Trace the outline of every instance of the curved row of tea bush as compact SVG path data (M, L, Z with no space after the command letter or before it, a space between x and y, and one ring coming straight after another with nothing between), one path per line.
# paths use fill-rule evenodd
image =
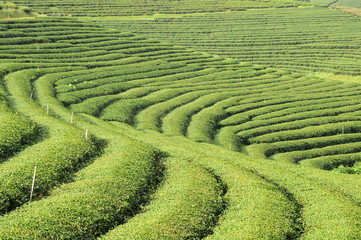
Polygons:
M128 222L112 230L101 239L132 239L136 238L147 239L173 239L202 238L212 233L212 228L216 223L218 214L222 212L224 203L222 201L223 186L208 172L193 163L183 159L169 158L166 163L165 181L152 198L150 204L143 209L144 213L137 215Z
M20 150L26 145L31 143L35 141L40 133L40 131L34 122L17 114L10 110L6 102L5 97L0 94L0 162L4 162L8 158L13 155Z
M108 129L112 129L120 132L124 132L128 135L134 138L151 143L174 156L180 158L193 159L194 162L207 169L211 169L214 174L218 176L226 188L225 197L226 209L220 217L219 222L207 239L242 238L287 239L287 236L296 236L299 234L298 225L295 221L297 217L297 205L289 198L285 192L274 184L242 168L240 168L233 163L213 154L203 153L203 149L207 149L207 146L189 141L181 137L166 137L162 134L151 132L144 134L138 131L130 130L120 123L108 125ZM91 117L91 121L98 125L106 125L104 123ZM140 215L129 222L131 225L133 220L144 218ZM119 230L129 228L125 225L118 228ZM149 211L152 212L151 205L149 205ZM258 229L253 226L263 226ZM147 216L147 212L145 212L143 216Z
M151 143L173 154L180 154L184 156L197 156L197 162L214 170L216 174L222 177L222 181L227 184L228 190L225 196L229 203L228 207L214 231L207 239L241 238L266 239L288 239L292 238L311 239L358 238L361 234L358 227L360 221L359 214L361 210L358 205L360 197L360 181L357 177L337 175L338 174L271 161L260 161L256 159L249 158L242 154L228 151L219 147L207 144L195 143L184 138L164 137L164 135L151 132L144 134L133 130L129 130L125 125L118 123L118 131L125 132L132 137ZM288 219L281 227L277 224ZM281 202L276 201L278 197L283 198ZM252 172L245 172L244 168L248 169ZM259 181L259 186L252 179ZM267 212L272 209L275 213ZM276 211L275 207L282 207Z
M0 238L5 239L82 239L94 239L104 233L118 225L123 223L130 217L140 210L140 206L146 202L149 194L157 185L160 180L162 169L162 153L151 147L133 140L114 134L108 139L109 143L104 154L89 166L78 172L72 183L66 184L51 192L50 196L39 201L29 203L5 216L0 218Z
M9 211L25 203L29 200L29 189L31 189L34 167L37 166L38 170L37 184L34 189L34 198L40 198L48 194L50 190L61 183L71 181L74 173L89 163L92 157L96 155L100 147L93 138L86 139L84 132L47 115L45 111L31 101L30 97L30 90L25 77L26 73L29 78L37 75L39 71L33 70L25 70L12 73L6 76L5 81L8 89L14 100L14 104L19 112L30 118L34 122L38 124L46 133L46 138L38 143L28 147L17 155L11 158L0 166L2 170L1 173L1 214Z

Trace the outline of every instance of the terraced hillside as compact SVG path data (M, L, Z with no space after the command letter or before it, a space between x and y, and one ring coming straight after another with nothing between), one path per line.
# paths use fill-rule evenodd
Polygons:
M259 10L241 12L221 13L213 13L201 15L188 15L172 17L173 16L152 19L98 18L95 22L105 26L139 34L151 38L174 44L244 61L267 65L294 71L313 72L319 71L345 75L360 75L360 32L354 30L360 28L361 24L360 19L342 12L318 7L302 8Z
M341 82L260 66L173 46L130 34L106 29L71 19L41 18L37 19L0 22L1 35L0 56L1 89L2 100L10 115L19 114L20 126L28 126L20 136L36 136L36 129L42 129L41 138L22 142L11 154L7 154L0 167L0 239L243 239L359 239L361 235L361 181L358 176L335 173L318 169L331 169L341 164L352 164L360 159L360 106L358 99L361 89L359 84ZM36 176L33 201L29 202L34 166L38 169ZM0 130L7 127L1 120Z
M361 3L359 1L355 0L341 0L337 1L336 5L340 6L344 6L357 8L361 8Z
M298 0L300 1L307 2L324 5L331 6L343 6L357 8L361 8L361 2L357 0Z
M70 14L76 16L130 16L151 15L155 13L184 13L207 12L219 12L228 10L232 11L234 10L241 11L247 9L277 7L293 7L306 4L290 0L264 0L260 1L246 0L239 1L235 0L218 1L214 0L200 0L196 1L188 0L172 0L168 1L146 0L116 0L118 1L111 0L89 1L79 0L75 1L65 0L61 1L57 0L39 1L41 0L14 0L15 3L31 7L41 13L45 13L49 15L68 15Z
M0 19L19 18L32 18L37 16L37 14L32 11L33 10L28 7L20 6L13 4L8 3L10 4L5 5L4 7L0 6Z

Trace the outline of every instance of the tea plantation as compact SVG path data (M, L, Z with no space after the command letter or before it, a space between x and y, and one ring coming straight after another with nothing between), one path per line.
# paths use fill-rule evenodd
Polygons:
M106 28L72 18L49 17L0 21L0 239L286 239L361 239L361 178L348 169L357 169L361 160L361 113L358 52L359 38L349 29L360 26L360 20L336 11L319 8L299 8L275 10L253 10L230 13L190 14L176 20L164 16L156 21L134 21L125 28L142 29L143 35ZM247 48L225 43L226 35L213 40L224 42L216 46L227 54L212 55L213 48L197 48L204 31L201 25L221 29L224 22L214 20L222 18L240 32L238 18L246 15L255 21L269 17L267 11L287 15L283 29L285 46L293 46L288 24L303 26L292 13L319 15L319 25L303 39L313 39L309 49L322 49L322 53L293 48L297 56L287 66L280 60L271 66L271 61L245 57ZM245 39L251 52L262 46L275 51L282 41L270 40L272 25L265 33L265 41ZM168 29L174 34L178 28L178 45L154 39L163 35L151 31L168 21ZM340 20L340 25L327 29L331 16ZM192 39L192 50L179 45L187 39ZM329 34L328 40L314 33L323 29ZM186 33L187 21L200 23ZM313 74L312 71L342 73L342 77L329 74ZM342 27L347 34L338 37L345 43L335 42ZM260 33L253 24L247 35ZM170 25L177 22L186 23L182 28ZM330 54L330 62L321 54ZM344 71L356 77L344 77ZM301 66L301 61L315 64ZM143 37L148 30L151 38Z
M338 6L343 6L356 8L360 8L361 6L361 2L357 0L336 0L338 1L332 0L299 0L297 1L308 2L322 5L333 6L331 7Z
M215 12L231 10L238 11L243 11L247 9L273 8L275 7L279 8L300 6L308 4L291 0L264 0L260 1L248 0L227 0L223 1L213 0L166 0L168 1L160 0L106 0L90 1L78 0L74 1L68 0L48 0L44 1L38 0L15 0L14 3L30 7L39 12L42 13L54 16L62 15L85 16L132 16L151 15L155 13L171 14L209 12Z
M186 15L182 17L175 16L163 17L152 19L96 18L95 22L105 26L139 34L146 37L160 40L170 43L244 61L252 62L294 71L309 72L329 72L334 74L351 75L360 75L360 32L356 29L360 29L360 18L331 9L311 7L312 8L297 8L264 10L224 13L213 13L201 15Z

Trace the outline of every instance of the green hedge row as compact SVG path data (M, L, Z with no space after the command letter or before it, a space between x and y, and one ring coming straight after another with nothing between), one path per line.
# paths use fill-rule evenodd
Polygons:
M359 152L358 153L344 154L328 156L324 156L310 159L304 160L300 162L300 165L304 166L317 168L327 170L331 170L341 165L351 166L357 162L361 161L361 156Z
M187 130L187 137L195 141L200 141L204 142L213 143L216 134L219 128L219 122L223 119L225 119L228 115L224 109L237 103L241 99L243 99L243 97L236 96L236 97L227 98L217 103L210 107L206 108L202 110L197 114L193 115L189 126Z
M72 75L67 76L63 76L56 81L55 84L57 86L72 84L76 84L87 81L117 76L124 74L139 73L136 68L141 67L147 67L151 68L162 63L160 60L156 60L149 62L141 58L135 57L129 57L131 58L126 58L122 60L123 64L118 64L114 66L110 66L102 68L97 68L85 71L80 71L77 73L74 72Z
M162 129L165 134L170 135L186 135L189 124L191 120L191 116L198 112L204 108L211 105L220 100L224 98L224 94L216 93L214 94L210 94L199 98L192 102L182 106L174 110L167 115L163 118L163 122Z
M320 148L327 147L335 145L350 143L357 142L361 137L361 133L346 133L348 134L335 135L331 136L317 137L295 140L291 140L272 143L265 143L255 144L248 147L252 149L252 152L264 157L269 157L275 154L295 151L308 150L315 148Z
M105 153L89 166L78 173L73 183L65 184L53 191L50 196L42 200L29 203L5 216L0 218L0 239L95 239L118 225L123 223L140 210L140 206L146 202L149 194L157 185L162 171L162 153L151 147L123 137L114 137L109 142ZM42 173L39 165L39 177ZM37 179L37 185L43 183Z
M96 87L102 85L114 83L119 82L132 81L137 80L137 82L141 82L138 80L144 79L149 82L149 78L154 78L174 74L183 72L187 72L186 70L194 69L188 67L184 67L180 64L166 64L161 66L154 66L152 70L148 70L140 67L135 68L140 72L130 73L126 73L118 75L120 76L109 77L87 81L83 81L77 84L61 85L56 88L56 92L59 94L64 92L80 90L83 89Z
M83 131L49 116L47 116L46 111L32 102L29 97L31 91L29 81L43 74L44 70L35 70L30 69L12 73L6 76L5 81L8 89L13 98L19 112L27 116L44 130L47 138L40 142L27 148L16 156L10 159L1 165L1 171L0 180L1 192L0 196L1 200L1 214L13 209L29 200L29 189L31 189L33 171L35 166L38 166L37 184L34 190L34 198L40 198L47 194L53 188L61 183L71 181L75 172L88 164L92 157L99 153L101 146L94 138L90 137L86 139ZM69 68L61 68L57 69L47 69L45 72L60 71L66 70Z
M279 132L271 133L256 137L249 140L253 143L271 143L276 142L293 140L311 138L316 137L337 135L342 133L342 128L344 128L344 133L354 133L359 132L361 128L360 121L352 121L348 122L339 122L307 127L300 129L291 130Z
M296 207L292 201L287 197L283 190L273 183L254 174L238 165L241 162L252 162L256 160L246 158L242 155L233 156L233 153L213 145L196 143L183 137L164 137L164 135L151 132L144 134L138 134L138 132L130 131L131 136L153 144L162 148L162 150L169 152L173 156L179 158L193 159L195 163L199 164L203 167L212 171L226 186L226 190L224 198L227 204L225 209L213 230L213 234L209 234L208 239L287 239L287 236L293 236L298 233L293 223L296 211ZM124 124L115 124L108 129L116 129L123 132ZM119 127L114 128L114 125Z
M97 87L86 89L84 89L72 92L68 92L60 94L57 96L58 100L62 102L64 105L69 106L69 105L81 102L81 101L92 97L96 97L104 95L117 94L125 91L137 86L138 85L126 82L122 82L118 83L115 83L103 85Z
M140 87L138 88L133 88L125 92L119 94L113 95L95 97L88 99L87 99L80 103L71 105L71 109L75 112L79 112L89 114L95 116L99 116L103 109L113 103L113 102L118 100L122 98L139 98L152 92L156 90L158 90L157 89L146 87Z
M326 157L331 156L331 158L335 155L349 154L353 153L357 153L361 152L361 148L360 143L356 142L352 142L354 143L349 143L337 145L327 146L329 147L318 148L314 148L309 150L295 151L284 153L277 154L273 156L274 159L283 161L299 163L304 160L308 161L315 158Z
M30 194L29 190L31 189L34 167L37 166L37 170L36 185L34 189L34 199L42 198L44 195L48 195L50 190L64 182L68 182L72 180L74 173L89 163L90 159L99 151L99 147L95 146L93 139L85 140L84 132L70 127L57 123L58 126L51 130L64 133L56 137L54 132L49 138L39 143L29 147L16 156L3 163L0 167L1 171L0 178L0 213L4 213L10 211L23 204L29 201Z
M301 129L306 127L315 126L320 126L325 124L345 122L351 122L360 120L360 117L346 116L323 116L317 117L317 113L315 117L310 116L310 118L307 118L307 113L305 114L299 114L305 119L295 119L294 121L284 122L286 123L273 124L257 127L247 130L243 130L241 125L236 129L240 132L236 133L244 139L250 139L251 142L253 142L253 139L260 139L261 136L268 134L274 134L283 135L289 130ZM328 114L328 111L324 111L325 114ZM258 143L258 140L254 141Z
M169 158L166 163L165 179L162 185L152 197L152 201L144 208L144 212L132 218L129 222L114 229L100 239L198 239L212 233L212 229L217 220L217 216L223 211L223 200L222 202L223 186L210 173L195 164L184 159Z
M40 129L30 120L8 110L4 105L3 107L0 99L0 162L2 162L6 159L13 155L20 150L26 145L36 140L40 134Z
M154 104L143 110L136 115L137 128L143 130L152 130L161 131L161 127L163 118L170 112L176 108L195 100L195 99L201 97L207 93L204 91L198 91L193 92L189 92L169 100L160 103Z
M285 108L281 110L261 115L254 117L254 120L269 120L273 121L275 120L279 120L283 118L289 118L298 114L303 113L308 113L313 117L317 111L324 110L328 111L335 112L334 109L343 110L339 108L350 105L356 105L358 101L355 101L354 97L344 96L346 97L336 97L332 99L328 98L319 99L315 100L308 100L294 101L294 105L290 103L288 104L284 104Z

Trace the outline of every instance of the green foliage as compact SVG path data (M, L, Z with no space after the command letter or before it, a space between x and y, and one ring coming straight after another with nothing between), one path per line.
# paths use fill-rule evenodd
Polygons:
M156 39L222 56L294 71L307 72L331 72L335 74L360 75L360 59L354 56L359 55L360 34L356 31L360 26L358 19L351 15L346 15L339 11L335 11L322 7L313 7L311 8L281 8L269 10L263 10L225 13L209 13L201 15L185 15L181 17L174 16L145 19L144 18L126 19L99 18L93 21L108 27L141 34L152 39ZM333 0L326 0L324 4L336 2ZM354 6L360 5L359 1L355 0L357 2Z
M213 104L221 99L222 95L217 93L198 98L197 100L182 106L173 111L164 118L163 123L163 130L165 134L170 135L186 135L186 129L191 120L191 116L195 113L200 111L203 108Z
M2 101L0 98L0 161L2 162L11 156L12 156L26 145L31 143L35 141L40 133L39 129L37 127L33 122L28 119L23 117L18 114L12 112L6 105L2 105Z
M123 223L139 209L139 205L145 203L147 194L156 186L162 170L161 158L163 154L153 148L132 140L119 138L113 138L105 154L89 166L78 173L73 183L63 185L45 199L30 203L0 219L0 239L13 239L17 238L28 239L93 239L119 224ZM37 185L45 184L41 180L37 180ZM39 176L45 173L40 170Z
M18 8L17 4L10 2L6 2L4 5L5 8L8 9L17 9Z
M73 173L85 166L90 157L94 156L94 153L97 149L93 145L91 141L84 141L84 132L71 131L60 137L54 137L27 148L17 156L7 161L1 165L0 186L0 199L1 205L0 212L4 213L13 209L29 201L29 190L31 188L34 166L38 167L37 185L34 190L34 198L40 198L48 194L50 190L61 183L71 181L73 177ZM57 131L69 131L68 129L58 128Z
M165 181L152 198L151 203L145 207L144 212L138 215L125 224L118 227L111 231L100 239L133 239L137 238L144 239L176 239L201 238L211 233L211 229L214 225L216 221L216 216L223 211L222 192L222 185L208 172L193 163L183 159L169 158L166 163Z
M31 12L33 11L30 7L26 6L19 6L18 8L27 14L33 13Z
M356 176L323 171L315 168L332 169L342 164L348 166L360 161L360 126L361 107L358 102L361 88L357 83L345 83L310 75L297 74L185 49L99 27L64 18L48 18L0 22L1 35L4 42L19 37L19 43L0 45L0 73L5 76L0 92L9 94L9 104L22 115L46 130L43 141L26 148L0 165L1 200L8 213L0 218L0 239L93 239L117 234L127 237L161 238L254 239L360 239L361 209L358 203L361 196L361 180ZM34 164L38 166L34 202L22 204L28 202ZM285 160L300 163L298 165L249 157L245 154L278 160L283 156ZM164 151L169 156L163 182L159 185L162 175ZM21 41L23 37L39 37L48 41L36 43ZM205 31L200 27L198 32L187 37L196 37ZM91 113L98 117L76 113L72 115L72 111ZM49 117L41 106L49 106ZM89 130L89 140L84 137L85 129ZM327 49L335 45L319 45ZM187 138L206 143L198 143Z
M75 3L68 0L58 1L60 0L50 0L45 2L38 0L16 0L13 2L32 7L37 11L46 13L49 15L55 15L59 12L76 16L118 16L151 15L155 13L173 14L176 13L221 12L228 10L231 11L240 11L248 9L259 8L288 7L293 7L305 4L289 0L271 0L260 2L245 0L240 1L234 0L216 1L200 0L196 3L190 0L179 0L175 1L161 0L151 0L147 1L139 0L121 0L117 1L101 0L95 2L79 1Z
M42 72L34 70L25 70L13 73L6 76L7 86L11 94L17 95L16 102L17 109L46 131L47 138L40 142L27 148L19 154L0 165L1 170L0 179L0 197L1 205L0 212L4 213L13 209L23 204L29 200L29 189L31 189L31 182L34 166L38 167L37 185L34 189L34 198L40 198L48 194L51 189L64 182L70 182L73 178L73 174L86 165L100 150L101 145L93 138L86 139L83 131L60 121L49 116L38 106L32 103L29 97L31 93L28 80L37 76Z
M340 0L334 5L343 6L358 8L361 8L361 3L359 1L355 0Z
M361 174L361 166L360 162L356 162L353 166L349 167L347 166L341 165L336 168L333 169L334 172L350 174Z
M203 95L207 93L203 92L190 92L192 93L187 93L163 102L152 105L142 111L136 116L137 128L145 130L154 130L161 131L160 128L162 124L163 117L170 112L178 107L190 102Z

